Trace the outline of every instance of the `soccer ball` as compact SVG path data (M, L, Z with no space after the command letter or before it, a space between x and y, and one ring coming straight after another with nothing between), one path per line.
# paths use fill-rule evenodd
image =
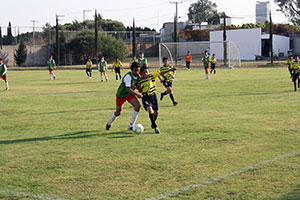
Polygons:
M133 127L133 132L137 134L141 134L144 130L144 127L140 124L135 124Z

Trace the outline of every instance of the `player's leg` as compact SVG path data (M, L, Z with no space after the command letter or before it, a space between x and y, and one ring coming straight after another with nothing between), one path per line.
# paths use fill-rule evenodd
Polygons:
M89 71L87 67L85 71L87 76L88 78L89 76Z
M179 103L175 101L173 93L172 87L169 86L167 89L167 93L168 93L171 100L174 106L177 106L178 104Z
M126 100L126 98L121 98L117 96L116 97L116 108L115 112L113 112L112 116L108 121L106 125L106 130L109 130L112 124L121 113L123 108L123 105Z
M8 81L6 77L4 79L6 87L5 91L6 90L9 90Z
M133 95L128 101L134 108L133 112L132 113L131 119L129 124L128 129L132 130L132 128L138 117L138 115L140 108L140 104L137 98Z
M89 69L90 79L92 76L92 69L91 68Z
M52 70L52 75L55 80L56 76L54 73L54 70Z
M160 100L162 101L164 96L168 94L167 91L167 90L165 92L161 93ZM163 84L166 89L167 89L168 86L167 82L165 81L163 81Z
M209 68L207 67L205 67L206 80L209 80L209 71L208 73Z
M294 90L296 93L297 89L297 82L298 76L297 78L296 74L293 74L293 79L292 80L294 84Z
M119 78L121 81L122 76L121 78L121 72L119 70Z
M103 72L106 80L107 82L108 80L108 78L106 72L106 71Z
M100 71L101 77L101 82L103 82L103 73L105 72Z
M48 80L52 80L52 72L50 68L49 71L49 75L50 79Z

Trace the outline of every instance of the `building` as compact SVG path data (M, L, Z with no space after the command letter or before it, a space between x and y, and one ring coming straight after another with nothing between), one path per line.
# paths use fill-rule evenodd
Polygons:
M269 34L263 34L261 28L256 28L252 29L241 29L227 30L227 40L233 42L237 47L239 51L241 60L254 60L259 57L269 57ZM273 48L274 56L282 56L287 57L290 50L290 38L285 36L277 35L273 35ZM223 31L210 31L210 42L216 42L223 41ZM223 48L211 48L210 51L212 53L216 53L218 59L223 59Z
M270 12L270 7L271 9L270 3L269 1L265 2L263 2L257 1L256 4L256 23L264 24L268 19L269 21L270 14L269 16Z

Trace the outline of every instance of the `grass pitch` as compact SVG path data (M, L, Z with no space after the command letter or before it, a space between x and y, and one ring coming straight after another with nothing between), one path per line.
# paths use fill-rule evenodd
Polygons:
M177 107L173 107L167 95L160 104L160 114L157 122L162 134L156 136L150 126L148 115L142 107L137 122L145 126L145 131L140 135L133 134L126 129L133 109L125 102L123 113L114 123L110 131L105 131L105 125L115 108L115 94L119 83L115 82L113 73L109 72L109 82L99 83L99 74L94 70L93 79L87 79L84 72L68 70L56 71L57 79L49 82L47 71L8 71L10 91L4 92L4 81L0 82L1 127L0 132L0 199L31 199L35 198L5 192L11 191L36 195L51 196L66 199L146 199L193 184L300 149L299 110L300 92L294 92L286 68L260 69L241 69L235 70L219 69L216 76L211 76L211 80L205 81L204 69L178 70L173 86L175 99L180 102ZM272 199L277 200L300 199L300 156L295 155L237 175L231 176L217 182L185 192L169 199ZM158 83L158 94L165 89Z

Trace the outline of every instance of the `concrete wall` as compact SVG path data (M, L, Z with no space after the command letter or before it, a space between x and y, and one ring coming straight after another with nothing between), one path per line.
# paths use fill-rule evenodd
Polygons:
M288 52L290 49L290 38L285 36L277 35L273 35L273 52L275 57L275 55L279 56L280 53L283 53L284 55L284 57L288 57ZM262 39L269 39L269 34L263 34L262 37Z
M237 47L239 51L241 60L255 60L255 55L257 55L261 56L261 28L257 28L253 29L243 29L229 30L225 33L227 33L227 41L231 41L236 44ZM216 42L223 41L223 31L211 31L210 34L210 41L212 42ZM223 49L222 47L221 49L219 45L214 48L214 46L211 47L210 51L211 53L215 52L217 57L223 58Z
M49 59L50 53L48 46L26 46L27 50L27 58L25 63L24 66L40 66L47 65L47 60ZM16 50L18 47L17 45L4 45L6 46L2 46L2 51L0 48L1 53L7 55L7 57L5 56L7 58L4 58L7 65L10 66L16 66L14 59L14 55Z

